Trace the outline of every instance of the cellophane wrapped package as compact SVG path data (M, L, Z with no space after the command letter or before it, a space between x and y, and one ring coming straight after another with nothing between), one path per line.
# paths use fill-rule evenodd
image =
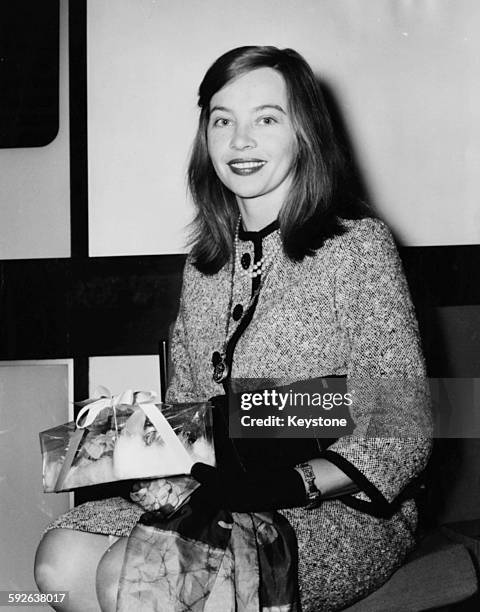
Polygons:
M43 460L43 483L45 492L69 491L76 488L121 480L159 478L189 474L192 464L199 461L215 466L215 456L213 443L211 405L206 402L170 405L153 403L151 394L142 392L126 392L120 396L113 397L103 396L98 399L83 401L82 413L75 422L70 422L39 433Z

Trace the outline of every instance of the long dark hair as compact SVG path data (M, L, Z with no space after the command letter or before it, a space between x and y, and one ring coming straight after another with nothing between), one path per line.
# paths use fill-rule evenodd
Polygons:
M197 133L193 145L188 171L188 183L197 211L192 226L191 242L194 265L205 274L214 274L227 262L232 252L234 233L239 211L235 195L223 185L216 173L209 157L207 145L207 131L212 97L231 80L258 68L269 67L278 71L285 79L290 114L297 139L297 155L293 170L293 180L289 195L279 212L279 222L284 251L293 260L300 261L321 247L327 238L343 233L342 218L359 218L368 214L367 207L351 192L352 176L347 159L335 135L329 113L313 72L302 56L292 49L278 49L272 46L244 46L229 51L216 60L208 70L200 86L198 104L201 109Z

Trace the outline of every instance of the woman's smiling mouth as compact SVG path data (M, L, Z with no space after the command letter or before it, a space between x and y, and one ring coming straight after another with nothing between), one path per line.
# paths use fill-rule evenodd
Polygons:
M234 174L245 176L250 175L259 171L267 162L263 160L255 159L234 159L227 164L230 168Z

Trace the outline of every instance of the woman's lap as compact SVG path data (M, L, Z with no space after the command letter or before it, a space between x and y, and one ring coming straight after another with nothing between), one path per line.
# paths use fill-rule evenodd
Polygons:
M411 525L397 515L389 521L380 520L353 510L338 501L325 502L318 510L309 511L302 509L281 511L291 523L297 535L299 550L299 582L303 612L313 612L337 610L379 588L401 564L414 545ZM87 502L60 517L46 529L64 528L120 537L128 536L144 511L138 506L120 497L94 502Z

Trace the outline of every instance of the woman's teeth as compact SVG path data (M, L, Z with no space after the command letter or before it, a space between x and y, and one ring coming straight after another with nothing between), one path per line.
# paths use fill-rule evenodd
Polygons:
M243 175L250 174L256 172L262 168L266 163L265 161L239 161L237 162L231 162L228 164L231 169L234 173Z
M232 161L231 166L238 168L250 168L263 166L265 162L261 161L247 161L245 162L233 162Z

